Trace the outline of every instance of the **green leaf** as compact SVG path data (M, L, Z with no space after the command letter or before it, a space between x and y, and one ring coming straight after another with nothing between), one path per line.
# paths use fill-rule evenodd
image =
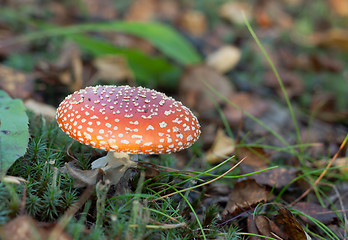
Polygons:
M8 96L5 92L0 90L0 166L1 174L7 173L6 172L17 159L25 154L28 143L29 138L28 123L28 118L25 112L25 108L22 101L17 99L13 99Z
M167 56L182 64L195 64L200 62L201 58L194 48L180 35L170 27L163 24L152 22L136 22L114 21L113 22L101 23L91 23L60 27L50 26L44 26L45 29L36 32L28 33L15 40L20 41L26 41L33 40L45 37L64 36L87 32L95 32L114 31L123 32L146 39L150 42Z
M140 85L151 86L150 83L155 80L159 84L163 83L168 86L175 87L177 77L179 72L179 68L172 64L168 62L165 58L161 57L151 57L137 50L133 49L122 48L116 47L110 43L99 39L97 40L87 36L81 35L72 35L68 37L76 42L82 49L94 56L101 56L111 54L115 54L124 56L127 60L128 64L137 80ZM175 77L167 76L170 74Z

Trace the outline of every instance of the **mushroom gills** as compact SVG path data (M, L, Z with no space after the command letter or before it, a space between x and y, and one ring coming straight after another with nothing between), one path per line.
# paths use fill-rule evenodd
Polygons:
M105 174L104 179L105 180L110 180L111 184L117 184L128 168L136 167L137 163L131 160L129 154L125 153L121 153L110 151L109 151L106 156L100 158L92 162L91 167L93 169L99 168L103 170Z

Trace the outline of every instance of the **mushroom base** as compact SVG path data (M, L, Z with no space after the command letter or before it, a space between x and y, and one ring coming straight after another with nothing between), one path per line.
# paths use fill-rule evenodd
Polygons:
M98 168L102 169L105 173L104 181L105 180L109 180L113 185L117 184L127 169L132 167L136 167L137 163L131 160L129 154L109 151L106 156L102 157L98 159L93 162L91 168L93 169Z

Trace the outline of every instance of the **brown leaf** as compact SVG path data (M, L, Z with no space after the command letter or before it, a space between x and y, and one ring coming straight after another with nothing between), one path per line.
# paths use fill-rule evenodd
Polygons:
M258 204L267 201L269 193L269 191L264 187L255 182L255 180L247 179L249 180L244 180L235 184L233 191L229 194L229 200L225 209L223 212L223 216L229 214L233 216L241 212L246 211L254 207Z
M309 41L313 44L321 46L329 47L334 48L339 50L348 51L348 32L347 30L339 29L329 29L329 30L312 34L309 38Z
M23 72L19 71L3 65L0 65L0 89L2 89L8 93L11 97L25 99L30 97L32 93L34 84L34 75L32 74L27 74Z
M325 71L338 72L342 71L343 67L342 63L338 60L334 58L336 57L325 55L311 55L310 58L311 64L313 69L318 72Z
M267 110L267 103L258 96L254 94L242 92L240 92L232 95L228 100L241 109L238 109L233 106L229 104L228 103L224 109L224 113L226 117L231 124L239 124L245 116L242 110L249 113L250 114L257 117L261 115Z
M221 98L215 95L207 94L208 88L204 85L203 81L210 85L224 97L229 98L234 93L234 89L230 82L228 78L225 77L212 68L202 64L199 65L188 67L181 77L180 82L179 88L180 98L189 108L194 109L201 113L211 110L215 108L213 101L220 103L225 102Z
M42 81L47 82L51 84L62 84L68 87L71 92L81 89L84 84L83 81L83 66L81 58L79 49L77 45L71 42L65 43L58 59L55 63L51 64L44 62L40 62L37 70L40 74Z
M338 219L337 215L332 211L317 204L309 202L300 202L293 206L293 207L301 212L318 220L322 223L326 225L336 223ZM301 219L307 223L313 225L315 225L312 221L305 216L301 215L300 214Z
M254 234L258 234L258 232L256 224L253 218L253 216L248 216L247 221L247 226L248 232ZM250 236L250 239L253 240L260 240L260 238L255 236Z
M290 237L278 227L275 223L275 222L264 216L254 215L252 216L248 216L247 225L248 223L248 232L250 233L262 235L270 237L277 239L290 239ZM262 239L257 237L256 237L253 239Z
M73 161L72 161L65 164L65 168L62 168L62 171L65 171L65 169L69 172L70 176L74 179L74 187L77 188L85 187L87 186L94 185L101 179L102 179L103 174L101 169L97 168L92 170L84 170L78 169L75 165Z
M266 152L262 149L264 148L254 147L238 147L237 150L237 155L239 160L245 158L245 159L242 164L243 165L247 165L251 167L252 167L252 171L257 170L263 169L268 167L269 159L269 154L265 153Z
M279 167L274 169L273 169L263 172L249 176L248 178L253 179L258 183L262 185L265 185L270 187L274 187L278 189L283 187L290 183L294 178L296 178L298 170L286 168ZM242 172L245 173L249 173L258 170L249 166L243 165L242 168Z
M235 148L235 144L234 140L227 136L221 128L217 130L217 132L215 140L212 147L210 148L206 154L206 159L208 163L215 164L220 162L225 159L229 158L232 153L234 152Z
M18 54L24 51L27 51L28 45L28 44L21 42L22 43L17 43L13 42L13 38L15 38L16 37L14 32L12 32L11 28L7 22L6 24L3 17L1 20L0 18L0 56L1 58L5 58L11 54L16 53Z
M342 174L343 175L347 175L348 173L348 157L344 157L340 158L336 158L336 160L334 162L335 166L340 167L339 170Z
M111 0L100 0L96 1L92 0L81 0L81 4L83 4L84 8L85 9L87 13L89 18L101 19L106 20L114 20L117 16L116 8L114 2Z
M40 239L48 239L52 231L56 225L54 223L47 225L43 226L39 224L39 223L29 216L21 215L12 220L3 226L0 227L0 233L1 239L8 240L13 240L13 239L17 240ZM61 240L70 240L73 238L67 234L63 232L54 239Z
M127 13L125 17L126 20L131 21L148 21L155 17L157 10L157 1L155 0L136 0L138 1L133 1L133 2Z
M348 1L344 0L329 0L330 4L335 13L336 13L341 16L348 16Z
M221 73L225 73L232 69L236 66L239 61L241 57L241 53L240 49L234 46L228 45L226 45L221 47L214 52L207 56L206 63L207 65L212 67Z
M192 11L187 11L182 14L179 19L179 24L182 29L187 32L193 35L194 36L201 36L206 32L207 28L207 24L206 19L203 13L196 11L190 10Z
M245 15L248 21L250 22L253 15L252 9L252 5L242 1L241 2L229 1L223 4L222 4L220 8L219 9L219 16L233 23L240 24L244 24L244 19L242 13L242 11Z
M124 80L127 80L132 84L130 85L134 84L134 78L133 74L129 68L126 60L123 56L111 55L109 56L104 56L97 58L93 61L93 65L97 68L97 74L96 79L100 78L101 79L106 80L111 82L109 83L113 83Z
M321 120L329 122L333 122L342 121L348 117L348 111L337 111L336 106L337 106L336 97L336 96L330 93L318 93L312 96L311 105L310 107L312 112L315 112L315 117Z
M278 214L274 217L274 221L283 228L286 234L290 236L291 239L302 240L307 240L306 234L301 226L295 218L290 211L285 208L281 208L280 210L279 208Z
M273 237L271 233L270 221L267 217L263 216L260 216L256 215L255 218L255 223L259 232L264 236Z
M181 10L179 4L180 3L176 0L171 0L161 1L161 0L157 3L158 9L158 14L161 19L166 19L173 22L177 19L179 15Z
M282 71L280 75L282 81L289 98L298 96L302 94L304 90L303 82L302 79L293 73L288 71ZM266 86L271 88L275 90L279 96L283 96L284 95L278 82L276 77L273 72L268 72L265 77L264 80Z
M60 55L57 61L54 65L56 68L60 69L60 73L58 73L58 77L63 84L67 85L72 92L81 89L83 85L83 66L80 54L80 51L78 47L75 43L67 42L64 46Z

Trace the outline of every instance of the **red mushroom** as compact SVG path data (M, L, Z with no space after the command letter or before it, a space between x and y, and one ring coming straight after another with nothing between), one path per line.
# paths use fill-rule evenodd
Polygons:
M197 119L190 110L181 103L162 93L142 87L118 86L97 86L95 87L88 87L75 92L67 97L60 105L57 110L56 118L60 128L71 137L82 143L101 149L109 151L106 156L96 160L92 164L92 168L102 168L104 171L117 168L118 173L112 172L112 179L117 182L127 168L135 166L135 162L131 161L128 154L151 154L172 153L189 147L200 137L200 126Z

